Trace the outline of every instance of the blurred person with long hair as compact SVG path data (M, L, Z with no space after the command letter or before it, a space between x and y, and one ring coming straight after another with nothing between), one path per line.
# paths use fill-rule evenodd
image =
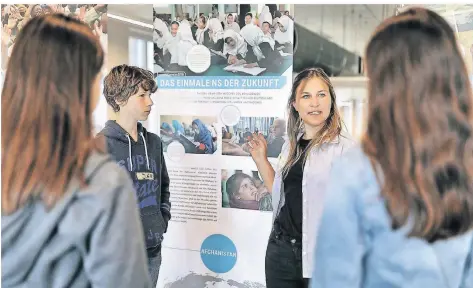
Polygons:
M464 288L473 287L473 95L466 68L453 30L443 18L434 12L420 8L412 8L386 20L377 27L366 49L365 60L368 79L368 125L360 147L352 150L333 165L317 242L312 288L333 287L355 288L394 287Z
M289 140L284 143L275 171L268 160L268 144L262 134L253 134L249 142L251 156L255 162L265 185L272 194L273 216L273 225L267 248L265 263L266 283L268 288L276 288L307 287L312 273L312 256L320 217L323 209L322 205L332 163L335 159L354 145L354 141L342 132L342 121L336 102L336 94L329 78L323 70L318 68L310 68L299 73L294 80L290 97L287 106L289 116L287 133Z
M19 34L10 60L2 93L2 176L2 287L150 287L143 236L132 183L126 172L104 153L104 146L93 138L92 112L97 105L100 94L101 71L104 58L102 47L90 28L77 20L58 14L35 17L28 22Z

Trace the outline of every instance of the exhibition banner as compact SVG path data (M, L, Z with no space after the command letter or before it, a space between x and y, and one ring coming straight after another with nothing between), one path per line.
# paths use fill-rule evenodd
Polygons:
M271 191L265 187L249 152L247 141L253 132L260 132L266 137L268 144L268 155L274 165L281 151L285 136L285 109L292 82L293 24L291 17L285 17L278 21L284 11L278 11L276 5L254 5L203 4L199 5L154 5L154 53L158 87L155 106L160 116L160 135L162 139L171 185L172 218L164 240L162 254L163 260L157 287L265 287L264 265L266 248L272 223Z

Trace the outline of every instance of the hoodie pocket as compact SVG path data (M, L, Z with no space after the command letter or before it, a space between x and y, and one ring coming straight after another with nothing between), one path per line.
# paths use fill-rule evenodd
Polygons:
M147 249L156 247L162 244L163 236L166 226L164 219L160 211L152 211L154 212L141 213L141 218L144 234Z

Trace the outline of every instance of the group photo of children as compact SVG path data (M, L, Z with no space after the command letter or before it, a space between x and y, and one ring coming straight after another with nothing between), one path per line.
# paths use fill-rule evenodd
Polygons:
M183 145L186 153L191 154L214 154L216 151L218 146L217 141L217 121L215 117L199 117L185 116L163 115L161 117L160 135L162 139L164 152L167 152L167 148L171 143L176 141Z
M162 74L172 74L180 72L190 75L215 76L249 75L256 76L278 76L285 72L292 64L294 25L293 19L288 11L279 11L276 5L211 4L187 5L180 4L178 5L155 5L153 12L154 31L153 32L155 73ZM189 67L189 51L199 45L205 47L210 51L210 66L204 73L195 73Z
M6 64L9 57L14 46L17 35L30 19L37 16L45 15L55 13L59 13L73 17L82 21L89 25L94 32L100 39L103 46L106 50L106 39L108 18L107 17L107 10L108 4L8 4L1 4L2 28L2 56L2 71L6 70Z

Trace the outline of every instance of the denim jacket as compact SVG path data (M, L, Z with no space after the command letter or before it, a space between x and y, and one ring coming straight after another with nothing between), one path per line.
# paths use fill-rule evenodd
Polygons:
M356 143L347 136L340 136L332 142L323 144L318 148L313 148L310 153L304 167L302 185L303 211L302 257L303 277L310 278L312 270L312 256L315 245L315 235L318 228L318 224L322 213L322 208L325 192L325 188L328 182L328 176L332 165L332 161L353 146ZM289 143L287 140L283 147L276 166L275 177L273 184L272 196L273 212L273 223L279 213L285 202L284 186L282 173L282 169L289 155ZM300 138L302 134L297 137Z
M314 258L315 262L311 288L341 287L346 288L376 288L380 287L407 288L473 288L473 231L447 240L437 241L432 244L418 238L407 238L411 221L399 230L391 229L391 220L384 201L380 193L380 187L369 160L360 148L356 147L335 162L330 177L324 211L318 233L317 245Z

